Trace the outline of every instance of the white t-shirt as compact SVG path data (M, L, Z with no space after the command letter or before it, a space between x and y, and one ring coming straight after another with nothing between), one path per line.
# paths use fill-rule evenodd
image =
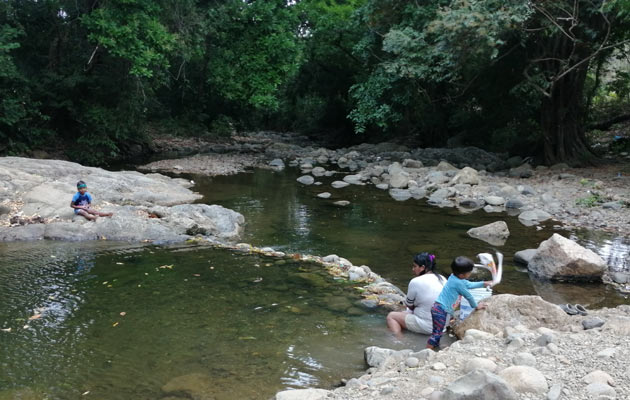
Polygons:
M446 282L445 278L440 276L441 280L439 279L437 274L429 273L414 278L410 281L405 302L407 306L415 306L413 313L417 318L417 323L431 332L432 327L432 322L431 309L434 303Z

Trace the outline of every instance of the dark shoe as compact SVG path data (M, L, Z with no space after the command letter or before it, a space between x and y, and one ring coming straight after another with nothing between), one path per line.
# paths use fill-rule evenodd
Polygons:
M584 306L583 306L580 304L576 304L574 307L577 311L579 314L583 316L588 315L588 313Z
M563 304L559 307L569 315L576 315L580 312L572 305L570 304Z

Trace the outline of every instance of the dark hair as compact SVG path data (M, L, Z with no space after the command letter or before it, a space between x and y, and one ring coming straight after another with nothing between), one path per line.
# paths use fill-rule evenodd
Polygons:
M422 274L423 275L429 272L433 273L437 276L440 281L442 281L443 277L435 272L436 266L436 259L435 255L427 252L417 253L413 258L413 262L419 266L424 266L425 268Z
M77 188L78 188L82 185L86 185L86 183L82 180L81 180L77 182Z
M472 271L474 267L474 263L467 257L459 256L454 259L451 265L452 272L456 275L466 273Z

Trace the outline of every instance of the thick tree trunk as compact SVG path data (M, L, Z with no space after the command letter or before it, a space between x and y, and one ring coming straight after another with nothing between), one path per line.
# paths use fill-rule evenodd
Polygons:
M544 142L544 155L546 163L551 164L565 162L571 165L581 165L594 163L594 155L588 146L584 130L584 115L583 92L587 71L586 66L568 74L554 84L551 91L551 96L544 98L541 111L541 126L543 130Z

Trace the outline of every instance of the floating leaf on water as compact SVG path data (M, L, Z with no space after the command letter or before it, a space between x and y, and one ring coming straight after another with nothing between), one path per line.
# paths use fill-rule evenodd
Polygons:
M91 391L87 391L81 394L84 396L85 396L89 394L90 392Z
M102 282L103 285L105 285L109 282L107 281Z
M244 337L239 337L239 340L256 340L256 338L252 336L242 336Z
M254 310L259 310L263 308L262 306L257 306L259 307L255 307Z
M193 276L198 277L202 276L201 275L196 273L197 274L193 274Z
M258 283L262 281L264 279L261 277L257 277L259 278L254 279L253 283L254 281L254 283Z
M42 315L40 314L36 314L34 315L30 317L29 316L29 321L31 320L35 320L41 318Z
M146 276L150 275L146 272L143 274Z
M119 325L119 322L116 322L111 326L115 327Z
M110 284L106 286L109 288L112 288L114 286Z
M265 263L264 265L265 267L269 267L273 265L274 264L269 263Z
M11 332L12 328L2 328L4 329L0 329L0 331L6 332L9 333Z
M136 286L140 288L140 287L143 285L139 284Z
M212 270L215 268L212 266L209 268Z
M24 324L23 329L30 329L30 327L27 323L27 325L25 325Z
M120 262L116 262L116 265L124 265L124 263Z
M162 269L173 269L174 265L170 264L172 265L163 265L158 268Z

